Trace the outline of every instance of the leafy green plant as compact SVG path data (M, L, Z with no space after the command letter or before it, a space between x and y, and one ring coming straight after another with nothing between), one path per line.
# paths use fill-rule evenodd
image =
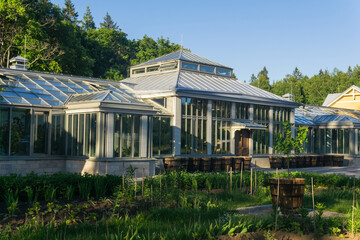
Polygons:
M45 189L44 197L45 201L50 202L54 201L56 198L56 188L52 185L48 186Z
M83 199L87 199L87 201L90 197L92 186L90 182L83 182L79 183L78 187L80 196Z
M19 193L18 189L14 190L16 191L14 192L10 189L9 188L5 195L5 201L7 209L10 215L13 216L15 212L18 208L19 197Z
M275 238L275 232L270 232L272 231L268 230L264 232L264 236L265 240L274 240Z
M75 191L75 189L73 185L68 185L66 188L65 195L65 199L69 201L72 200L73 200Z
M304 145L307 141L307 134L308 128L306 127L298 127L296 131L296 134L295 139L292 135L292 133L291 129L294 124L292 124L288 122L283 122L282 127L283 127L283 131L278 133L276 137L276 144L275 149L280 152L281 152L287 156L288 176L289 178L290 176L290 163L291 159L290 155L293 151L298 152L302 152L303 150Z
M99 177L97 177L94 183L95 193L96 198L100 198L105 196L106 194L106 184L103 178Z

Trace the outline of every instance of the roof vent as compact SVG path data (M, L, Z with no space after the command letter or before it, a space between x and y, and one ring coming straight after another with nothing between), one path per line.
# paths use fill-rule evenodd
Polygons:
M282 97L287 100L293 102L294 102L294 95L293 95L289 93L286 94L282 96Z
M20 56L16 56L18 57L15 57L11 59L10 58L10 62L11 64L10 69L23 70L28 70L28 66L26 65L28 61L29 60L25 58Z

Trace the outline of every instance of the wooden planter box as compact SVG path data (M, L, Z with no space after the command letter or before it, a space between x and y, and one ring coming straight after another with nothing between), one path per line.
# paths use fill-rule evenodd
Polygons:
M201 158L200 167L200 171L209 172L211 169L211 158L207 157L203 157Z
M241 158L237 157L232 157L232 165L233 171L240 171L241 169Z
M189 158L189 163L188 170L191 172L195 172L200 170L200 166L201 158L197 157L193 157Z
M282 157L280 156L269 156L270 167L273 169L279 168L278 169L282 168Z
M222 162L221 158L217 157L212 157L211 160L211 171L217 171L215 172L221 171L221 162Z
M222 158L221 156L221 170L224 171L228 171L226 170L230 169L232 157L223 156Z
M280 178L279 180L276 178L269 178L270 191L271 190L272 201L275 206L277 202L278 190L278 180L279 182L279 206L283 212L290 212L295 210L303 206L303 199L305 187L305 178Z

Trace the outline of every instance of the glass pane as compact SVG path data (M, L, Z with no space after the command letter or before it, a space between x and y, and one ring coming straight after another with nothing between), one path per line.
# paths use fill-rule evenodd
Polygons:
M52 128L51 147L51 154L54 155L64 155L65 153L65 125L65 116L66 115L63 114L59 115L53 115L52 118L52 125L51 123Z
M34 153L47 153L48 133L48 123L47 125L48 119L48 113L37 113L35 114L34 137Z
M135 115L133 120L134 122L134 141L134 157L139 157L139 153L140 137L139 135L140 131L140 116L136 115Z
M130 115L123 115L122 122L122 135L121 139L122 143L122 157L130 157L132 149L131 150L132 134L132 116Z
M10 91L5 91L0 93L2 94L0 95L7 97L19 97L19 95L14 92Z
M22 98L10 97L5 97L5 99L12 103L23 103L28 104L28 102L27 102L23 99Z
M160 155L159 147L160 141L159 137L160 133L159 134L160 128L159 130L160 124L160 118L158 117L154 117L153 120L153 155Z
M19 109L14 109L12 112L11 135L11 155L27 155L29 154L30 142L30 110L26 109L27 110Z
M94 114L91 114L91 149L90 156L94 157L96 153L96 132L97 126L96 128L97 122L97 117L96 113L92 113Z
M160 150L161 154L170 154L172 153L171 149L172 143L172 133L170 123L170 118L161 118L161 132L160 130L161 137L161 141Z
M337 137L338 137L337 133L338 133L337 129L332 129L332 144L331 142L332 148L332 153L337 153L337 139L338 141Z
M0 156L8 155L9 147L9 120L10 116L9 115L10 111L9 108L0 108Z
M85 128L84 121L84 114L80 114L79 121L79 150L78 155L81 156L83 155L83 153L84 147L83 149L84 143L84 126Z
M84 155L88 156L90 155L89 151L90 147L90 130L91 132L90 125L90 114L86 114L85 121L85 136L84 143L85 141L84 147L85 147L84 151Z
M214 73L214 69L216 69L214 67L204 66L205 65L200 65L200 71L212 73Z
M231 71L229 70L218 68L216 68L216 73L222 75L230 76L231 75Z
M39 99L34 99L26 98L26 99L30 104L39 105L49 105L43 101Z
M182 68L185 69L198 70L198 64L194 64L185 62L182 62Z
M76 114L74 115L73 116L73 127L72 131L73 130L72 134L73 138L73 143L71 147L72 147L72 154L73 156L77 156L78 154L78 115Z
M354 135L354 131L351 129L345 129L344 132L344 154L349 154L349 149L350 137L350 133L353 137Z
M121 119L121 115L119 114L114 114L114 157L120 157L120 143Z
M72 120L72 115L69 115L68 118L68 155L72 155L71 149L72 149L73 142L72 131L72 125L73 127Z

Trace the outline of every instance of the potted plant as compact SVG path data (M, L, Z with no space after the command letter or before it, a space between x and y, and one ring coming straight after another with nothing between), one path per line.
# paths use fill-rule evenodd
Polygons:
M288 178L270 178L269 182L271 190L273 204L276 204L277 200L278 190L278 183L279 185L279 205L282 210L287 211L291 211L302 206L303 200L305 182L305 178L290 178L290 174L289 171L290 167L291 155L294 152L302 152L304 145L307 141L307 127L298 127L294 138L291 129L293 124L284 121L283 126L283 131L277 135L276 140L276 144L275 149L280 152L286 155L286 162L288 170Z

